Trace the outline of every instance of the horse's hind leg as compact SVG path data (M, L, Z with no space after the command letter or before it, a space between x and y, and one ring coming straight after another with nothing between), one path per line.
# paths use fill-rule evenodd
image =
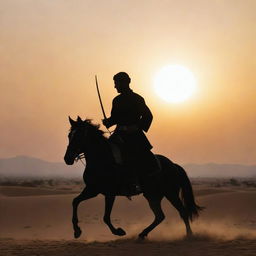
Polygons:
M151 197L145 196L148 201L149 205L155 216L155 218L153 222L139 234L139 238L142 239L144 239L148 234L150 232L164 220L165 216L162 210L161 205L161 201L163 197L161 196L157 197Z
M110 216L111 214L112 208L115 200L115 196L105 196L105 211L103 220L108 226L112 233L115 235L121 236L126 235L126 232L121 228L116 228L112 225Z
M78 196L74 198L72 203L73 209L73 213L72 220L74 232L74 237L76 238L80 237L80 236L82 232L79 226L78 225L78 218L77 211L79 204L83 201L94 197L97 196L98 193L93 192L85 188Z
M193 234L190 225L188 215L184 206L178 195L178 194L175 196L166 195L166 197L171 203L178 211L185 224L186 228L186 230L187 236L191 236Z

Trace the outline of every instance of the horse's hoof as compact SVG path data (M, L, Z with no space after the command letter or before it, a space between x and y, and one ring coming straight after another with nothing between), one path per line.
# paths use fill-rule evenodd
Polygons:
M117 228L114 232L115 235L122 236L126 235L126 232L121 228Z
M74 234L74 238L76 238L76 239L80 237L82 233L81 229L79 227L75 229Z
M144 241L146 239L147 235L141 234L139 234L137 240L138 241Z
M187 232L186 238L188 238L188 239L193 237L194 236L192 231L188 231L190 232Z

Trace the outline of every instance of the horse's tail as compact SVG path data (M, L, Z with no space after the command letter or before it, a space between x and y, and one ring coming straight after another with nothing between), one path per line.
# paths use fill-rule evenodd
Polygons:
M185 171L181 166L177 165L175 165L179 168L181 176L181 196L183 204L187 212L188 216L191 221L199 216L199 212L205 208L203 207L201 207L196 204L192 187L191 183Z

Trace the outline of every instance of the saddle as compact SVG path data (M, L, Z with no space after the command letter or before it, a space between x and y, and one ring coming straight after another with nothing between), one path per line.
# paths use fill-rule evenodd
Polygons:
M125 161L125 157L122 151L120 146L118 144L111 142L109 143L111 148L112 154L113 157L116 164L119 165L124 165ZM162 170L162 167L160 162L157 156L155 156L155 158L157 162L157 164L159 168L159 170Z

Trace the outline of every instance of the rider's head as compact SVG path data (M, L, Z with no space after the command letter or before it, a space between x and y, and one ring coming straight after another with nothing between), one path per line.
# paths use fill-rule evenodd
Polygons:
M131 80L128 74L124 72L120 72L116 74L113 78L115 85L116 90L120 93L127 91L129 89L129 85L131 81Z

